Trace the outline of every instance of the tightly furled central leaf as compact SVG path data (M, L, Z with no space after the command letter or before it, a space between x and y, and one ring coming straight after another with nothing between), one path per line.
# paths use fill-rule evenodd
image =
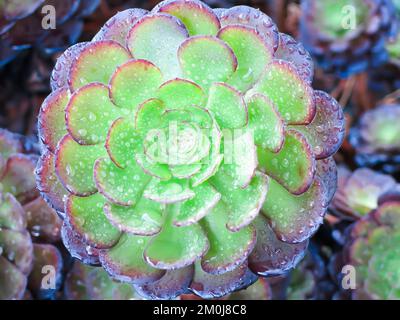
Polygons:
M91 42L75 45L59 58L52 77L53 92L43 104L39 121L40 135L44 145L39 174L51 176L39 186L43 194L64 216L63 240L73 255L88 263L102 265L113 278L133 283L141 293L153 298L175 297L189 289L202 297L221 296L250 284L260 275L283 273L301 258L309 238L321 222L336 185L335 164L332 157L343 140L344 122L340 105L327 94L312 90L313 67L310 57L301 45L288 36L280 34L270 18L257 10L243 6L214 11L198 0L169 0L159 4L152 12L136 9L120 12L105 25Z

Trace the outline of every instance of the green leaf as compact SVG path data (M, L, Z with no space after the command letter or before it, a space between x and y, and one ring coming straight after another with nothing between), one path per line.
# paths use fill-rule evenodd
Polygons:
M94 168L94 177L96 185L100 193L113 203L124 206L133 206L138 200L146 186L150 182L151 177L144 173L141 167L140 167L133 161L124 169L117 167L109 158L101 158L96 161Z
M237 129L243 127L247 124L247 109L243 97L239 91L224 83L213 83L209 91L209 97L207 105L207 109L211 111L221 128Z
M206 97L202 88L193 82L186 80L177 78L166 82L159 87L156 97L161 100L165 104L167 109L178 109L194 105L199 106L204 106Z
M262 212L271 222L272 227L280 240L285 242L296 243L302 242L308 239L317 229L323 221L323 217L327 209L324 204L325 200L324 189L320 180L316 178L307 192L296 196L289 192L275 180L271 179L267 197L262 208Z
M162 205L156 202L147 199L142 196L135 205L131 207L121 206L107 203L104 208L105 213L111 223L122 231L133 234L147 236L157 234L161 229L163 212L164 210Z
M245 130L234 130L232 135L231 131L226 131L224 135L224 162L220 168L220 172L230 176L234 180L232 181L234 187L246 188L254 176L258 163L257 156L257 152L253 136L250 130L243 129Z
M142 137L136 131L133 124L128 119L124 118L119 118L114 121L109 130L106 141L105 146L109 155L111 160L118 166L121 168L125 168L128 164L132 162L136 154L141 153L143 148L142 143Z
M193 224L197 222L209 213L213 208L220 200L221 196L211 185L207 183L202 184L193 188L195 195L192 199L187 200L183 202L177 203L172 205L177 213L176 214L173 221L174 225L179 226L185 226Z
M107 85L112 75L117 67L132 58L131 57L130 53L122 46L119 43L109 40L93 42L85 46L74 61L69 74L69 80L70 86L73 91L90 83L99 82Z
M138 132L142 134L145 134L152 129L158 129L161 122L161 117L165 111L165 106L161 100L155 99L149 99L139 106L135 116L135 127Z
M179 227L174 226L173 223L174 218L177 213L175 208L169 206L166 219L161 232L153 238L147 247L144 253L145 258L149 264L159 269L176 269L191 265L197 259L204 255L208 248L208 240L202 228L197 224L193 224L189 226Z
M157 178L153 178L147 186L144 192L144 197L151 200L161 203L168 204L182 201L190 199L194 197L195 193L189 187L188 181L179 179L173 178L167 181L162 181Z
M312 88L301 78L291 63L280 60L275 60L270 64L268 65L265 71L259 80L249 92L249 94L259 93L263 94L272 100L275 104L280 114L285 121L290 124L309 124L313 119L315 115L315 108Z
M128 48L136 59L142 59L150 61L160 68L165 80L174 78L180 76L180 70L176 54L177 51L182 42L188 37L188 33L186 29L179 20L172 16L164 14L149 14L138 20L128 34L126 43Z
M278 152L282 146L284 141L284 123L274 103L270 99L263 95L259 94L255 94L247 99L247 103L249 116L249 127L254 133L255 144L263 149L267 149L272 152Z
M222 200L227 206L229 213L227 225L228 229L234 232L239 230L249 225L258 214L264 202L268 188L268 178L264 175L260 173L257 173L250 183L245 189L234 187L233 179L227 175L218 171L217 174L212 177L210 181L213 186L222 194Z
M178 57L184 76L198 84L207 91L213 82L222 82L227 80L237 68L237 61L233 51L224 42L217 38L208 36L197 36L189 38L184 42L183 42L178 51Z
M256 235L254 227L250 226L243 228L236 232L233 232L227 229L227 223L229 223L229 209L223 202L219 202L215 208L208 214L200 222L206 233L210 243L210 247L206 255L202 258L201 265L203 270L212 274L222 274L233 270L242 264L247 258L254 247L256 240Z
M103 208L106 202L105 198L101 194L97 193L87 197L81 197L70 195L67 201L66 208L66 215L68 223L72 226L73 230L79 234L88 244L100 249L108 248L112 247L116 243L117 243L120 237L120 231L111 224L103 211Z
M193 0L188 1L178 0L171 1L164 1L157 6L154 10L156 12L160 12L167 13L176 17L184 23L189 32L190 36L199 35L216 35L220 27L219 21L213 10L201 1Z
M308 190L313 180L316 165L312 150L306 139L302 134L295 130L291 129L291 130L286 131L285 141L281 149L277 154L265 149L258 148L258 153L259 167L285 187L287 190L296 195L301 194Z
M74 139L81 144L95 144L104 142L107 136L107 133L114 120L122 114L122 110L116 107L111 101L109 97L109 90L107 86L99 83L92 83L81 88L74 93L71 98L66 109L66 123L69 132Z
M82 146L75 141L67 134L59 143L56 154L55 165L57 175L64 187L71 193L82 196L93 194L97 191L93 176L94 168L94 164L97 159L106 155L106 149L101 145Z
M148 61L144 60L131 60L120 66L118 66L110 81L110 89L112 101L118 106L130 110L135 111L140 104L149 99L155 96L157 89L162 82L162 75L160 70L155 65Z
M243 92L247 91L258 80L268 63L272 61L273 53L273 49L270 43L266 42L256 29L245 25L229 25L222 28L218 33L218 37L228 44L232 49L238 61L238 68L236 71L228 81L228 84Z
M193 164L171 166L170 169L173 176L179 179L184 179L192 177L194 175L200 171L202 166L200 163L195 163Z
M153 268L143 259L143 252L151 238L146 236L133 235L129 234L123 234L117 244L109 250L102 251L99 256L102 265L112 277L120 281L129 282L139 284L156 281L162 277L165 273L165 271Z

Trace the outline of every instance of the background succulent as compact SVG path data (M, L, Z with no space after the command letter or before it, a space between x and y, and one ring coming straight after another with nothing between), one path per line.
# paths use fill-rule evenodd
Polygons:
M0 67L9 62L16 57L19 51L32 47L38 49L43 53L48 55L58 51L63 50L77 41L81 33L83 25L83 18L89 15L96 9L101 0L19 0L17 1L0 1ZM42 12L42 7L49 5L54 6L56 17L56 29L46 29L42 28L42 21L45 15L49 11Z
M54 210L50 209L40 196L36 187L34 171L38 156L26 153L29 146L22 136L16 135L4 130L0 130L0 299L20 299L24 297L30 298L32 293L36 298L49 298L54 296L56 290L42 288L43 272L42 268L47 265L53 266L55 272L57 285L59 286L62 264L62 260L59 250L51 244L60 240L61 221ZM25 291L29 289L31 293Z
M392 105L382 105L363 114L358 123L351 131L350 136L350 141L354 148L356 153L355 160L359 166L366 166L392 174L397 174L400 170L399 164L400 162L400 135L398 123L400 116L400 105L394 104Z
M388 175L376 172L368 168L364 168L358 169L353 172L344 167L339 167L338 172L338 185L337 190L331 204L330 209L339 215L349 217L353 219L357 219L368 214L370 212L377 208L378 204L378 199L384 194L400 187L394 178Z
M387 40L395 38L398 31L399 20L391 0L339 0L328 0L324 1L310 0L301 0L303 15L301 19L300 34L301 39L307 49L316 59L321 67L326 71L334 73L343 78L365 71L369 68L374 68L386 62L389 57L385 47ZM351 18L355 18L354 29L351 23Z
M64 217L63 240L71 254L86 263L101 264L113 278L132 283L141 295L151 298L173 298L189 290L204 298L218 297L249 285L257 279L256 275L276 275L293 267L302 256L310 237L319 226L336 187L336 169L332 156L340 146L344 131L343 113L339 104L327 94L311 88L313 69L311 59L302 46L287 35L280 34L271 19L258 10L243 6L214 11L200 1L164 1L150 12L140 9L124 10L109 20L91 42L77 44L69 49L59 58L52 75L52 93L42 105L39 120L39 134L44 148L37 168L38 186L44 197Z
M381 197L379 203L379 207L368 215L356 222L349 233L349 240L338 260L344 265L349 264L355 267L356 275L356 289L351 291L351 297L354 299L400 299L399 285L400 255L399 249L400 233L399 223L400 219L400 202L399 194L391 193Z

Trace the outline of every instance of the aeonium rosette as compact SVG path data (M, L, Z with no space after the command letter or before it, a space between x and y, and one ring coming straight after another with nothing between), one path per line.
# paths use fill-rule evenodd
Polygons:
M175 0L161 3L150 12L136 8L121 12L109 20L91 42L77 44L69 49L59 58L52 75L53 92L43 104L39 119L40 138L43 142L43 152L38 169L38 185L44 197L64 216L63 239L71 254L89 264L101 264L113 278L133 283L141 294L153 298L172 298L189 290L204 298L220 296L247 286L261 276L281 273L294 266L303 254L309 238L321 222L336 187L336 169L332 157L343 140L343 113L338 103L327 94L312 89L313 67L311 58L301 45L288 36L280 33L270 18L258 10L243 6L214 11L200 1Z

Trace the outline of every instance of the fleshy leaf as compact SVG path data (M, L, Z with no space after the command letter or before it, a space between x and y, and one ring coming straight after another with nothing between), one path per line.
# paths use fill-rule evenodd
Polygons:
M6 164L4 171L1 178L2 192L6 193L10 193L16 197L20 203L25 203L28 201L32 200L38 196L38 192L36 186L35 178L34 174L37 158L35 157L23 154L14 154L9 157Z
M79 88L93 82L99 82L107 85L111 77L117 66L129 60L131 56L127 50L115 41L107 40L102 41L93 42L85 46L79 53L79 54L72 64L69 75L69 84L72 91L74 91Z
M135 288L140 295L148 299L155 300L155 299L164 300L169 299L173 299L182 294L187 293L187 289L191 282L193 277L194 271L193 266L189 266L184 268L180 268L176 270L167 270L165 274L162 278L157 281L148 284L140 285L135 285Z
M270 179L269 191L263 206L262 211L271 222L272 229L274 230L280 240L291 243L297 243L302 242L309 238L317 229L322 222L327 209L325 199L324 189L321 181L316 177L313 183L306 193L296 196L289 192L275 180Z
M65 200L68 193L58 179L55 170L55 155L49 151L45 151L41 156L38 162L36 169L36 179L37 187L41 194L48 204L52 206L56 211L60 212L64 212Z
M293 244L280 241L269 225L265 217L260 215L253 221L257 231L257 240L256 245L249 258L249 268L254 272L262 276L274 276L284 274L295 266L303 257L308 245L308 241ZM277 201L274 198L273 201Z
M251 90L251 93L262 93L273 101L282 117L288 124L309 124L313 119L315 115L315 108L313 92L312 88L304 81L300 77L298 73L290 63L282 60L275 60L270 64L268 65L265 71L259 80Z
M247 258L250 253L253 249L256 241L256 235L254 227L250 226L243 228L236 232L229 231L226 226L229 221L229 211L227 207L224 203L220 202L210 213L205 216L203 220L200 222L207 235L210 244L210 248L206 254L202 259L201 264L202 269L208 273L215 274L223 274L232 271L241 265Z
M264 42L263 38L256 29L245 25L227 25L218 32L218 37L228 44L232 49L238 61L238 67L236 71L228 81L228 83L242 92L247 91L258 79L267 65L272 59L273 50L269 43Z
M102 251L99 256L101 262L106 271L114 278L118 280L138 284L142 284L148 282L154 282L161 278L165 273L165 271L156 269L148 265L143 258L143 252L148 243L151 238L144 236L123 234L117 244L111 249Z
M155 162L155 161L148 159L147 155L141 154L137 154L135 157L137 163L142 169L145 173L161 180L168 180L172 178L172 175L170 169L167 164Z
M173 222L177 213L176 207L171 208L167 208L168 212L161 232L152 238L144 253L144 257L149 264L159 269L173 269L182 268L190 265L196 260L205 254L209 246L207 237L202 229L198 224L194 224L187 226L178 227L173 225Z
M298 195L307 191L311 184L315 173L315 159L311 147L304 136L294 129L286 131L285 141L279 153L274 153L265 149L258 148L258 153L259 167L269 175L275 179L293 194Z
M332 156L328 158L316 161L316 177L318 177L325 186L325 191L327 203L330 203L334 196L337 188L338 178L337 168L335 161Z
M206 97L201 87L194 83L188 80L182 79L177 78L166 82L159 87L157 94L157 98L161 100L165 105L167 109L178 109L194 105L199 106L204 106L205 104Z
M112 224L117 227L122 231L138 235L148 236L158 233L161 229L163 208L160 204L142 197L136 204L135 206L129 207L114 205L109 203L105 205L104 210L106 215Z
M89 42L85 42L81 43L78 43L70 47L58 58L55 66L52 72L50 82L51 87L53 91L63 88L67 89L69 85L68 82L69 76L69 72L73 63L78 57L83 50L91 43Z
M37 239L52 243L58 241L61 237L60 232L62 224L62 220L58 216L56 212L48 206L44 200L40 197L39 197L23 206L26 214L27 224L28 229L30 232L33 239Z
M147 60L153 63L160 68L165 80L171 79L180 75L180 71L176 53L181 43L188 37L188 33L185 27L179 20L172 16L164 14L149 14L138 20L128 34L126 43L134 58Z
M129 9L119 12L108 20L105 24L100 30L94 37L92 41L95 42L105 40L111 40L115 41L119 43L124 47L126 43L126 39L128 32L132 27L136 21L148 13L147 10L136 8L132 8L134 9Z
M270 99L263 95L259 94L255 94L247 99L247 103L249 118L249 127L254 131L254 141L256 145L264 149L268 149L272 152L278 152L282 147L284 140L284 123L274 103Z
M167 181L162 181L157 178L153 178L147 186L144 192L144 197L153 201L161 203L168 204L182 201L190 199L194 197L195 195L194 191L189 188L188 181L179 179L173 178Z
M223 160L223 155L221 154L215 154L210 160L210 162L206 164L202 165L202 168L199 173L194 176L191 180L192 182L192 186L195 187L207 180L216 173L220 166Z
M58 141L67 133L65 122L65 115L64 111L68 103L70 95L68 89L62 88L58 89L49 95L42 104L38 118L38 133L41 140L47 147L50 151L54 153L56 149Z
M2 255L15 265L19 270L25 274L29 274L32 264L32 249L33 251L32 242L30 236L28 232L24 230L22 231L18 231L6 229L2 229L0 233L0 247L2 247Z
M226 81L233 73L237 67L237 61L232 49L227 46L223 41L217 38L208 36L196 36L187 39L179 48L178 53L178 57L184 76L194 81L207 91L212 83Z
M312 58L300 42L298 42L288 35L280 32L279 36L280 40L278 49L275 54L275 58L283 60L290 62L294 65L297 70L299 74L306 82L311 84L313 79L314 73L314 64Z
M345 133L345 121L342 109L338 102L327 93L320 91L315 91L314 93L316 109L316 114L312 122L308 125L304 127L302 126L296 126L293 128L297 129L304 134L309 142L312 146L316 159L324 159L336 153L343 141Z
M107 136L107 132L113 121L121 115L121 109L117 108L111 101L109 97L110 93L108 87L99 83L92 83L78 89L72 96L66 109L66 122L68 131L73 138L80 144L90 145L104 142Z
M156 129L160 125L161 117L165 110L165 106L161 100L155 99L149 99L139 106L135 116L135 127L140 133L144 134L152 129Z
M257 152L252 133L250 130L245 130L241 131L237 130L233 130L233 137L231 131L226 131L224 137L224 162L220 168L220 172L230 176L232 179L233 187L247 188L254 176L258 164L257 157Z
M211 183L222 196L222 201L226 204L228 211L228 217L227 228L233 232L237 231L250 224L255 217L257 216L266 196L268 188L268 177L258 172L254 177L248 186L244 189L237 187L235 188L232 180L233 179L219 171L211 179Z
M229 25L244 25L254 27L258 32L264 39L265 43L269 44L275 51L278 47L279 43L279 33L277 27L271 18L259 10L246 6L237 6L227 9L218 13L219 18L223 27Z
M155 65L148 61L144 60L131 60L126 63L118 67L112 76L110 82L110 88L112 101L118 106L126 109L135 111L140 104L149 99L155 96L157 89L162 83L162 75L160 70Z
M64 244L68 251L71 256L78 259L84 263L92 265L98 265L99 261L98 256L99 250L89 245L83 240L83 236L80 235L71 228L68 224L64 223L61 230L61 236Z
M141 149L141 137L135 130L133 123L125 118L119 118L114 121L109 130L107 137L105 146L109 155L111 160L120 168L125 168L128 164L132 162L135 156Z
M57 175L64 187L70 192L74 194L83 196L92 194L97 191L93 177L94 163L100 157L107 155L104 147L100 145L86 146L81 145L74 141L71 136L66 135L59 143L57 148L55 162L55 167Z
M202 166L200 163L195 163L193 164L183 165L171 166L170 169L173 176L179 179L183 179L192 177L200 171Z
M14 265L2 256L0 256L0 270L2 270L0 273L0 283L2 284L2 288L0 291L0 300L22 299L24 294L27 283L27 277Z
M208 183L205 183L193 188L195 194L194 198L185 201L180 203L174 204L177 213L175 216L173 223L178 227L182 226L186 226L197 222L210 212L220 199L221 195Z
M199 261L195 266L195 272L193 280L190 286L190 290L204 299L208 299L219 298L224 296L235 290L238 290L251 284L257 280L256 276L248 270L247 263L243 264L234 270L223 274L217 275L206 273L201 267Z
M211 111L220 127L223 128L235 129L243 127L247 124L248 117L246 105L240 92L225 83L213 83L209 91L209 98L207 104L207 109Z
M117 243L120 237L120 231L109 222L103 210L106 201L102 195L98 193L87 197L78 197L73 195L69 196L66 205L66 212L67 222L70 224L74 231L81 235L88 244L100 249L112 247L116 243Z
M26 222L25 213L20 203L16 200L14 196L9 193L0 197L0 228L3 228L17 231L22 230L26 228Z
M109 158L101 158L96 161L94 168L94 177L96 186L100 193L110 201L115 204L126 206L132 206L138 201L144 189L151 178L143 172L143 170L133 161L124 169L117 167Z
M168 0L160 3L153 10L153 12L163 12L175 16L184 23L190 35L190 36L199 35L216 35L220 27L220 23L217 17L212 10L207 5L200 1L194 0L187 1L183 0Z

